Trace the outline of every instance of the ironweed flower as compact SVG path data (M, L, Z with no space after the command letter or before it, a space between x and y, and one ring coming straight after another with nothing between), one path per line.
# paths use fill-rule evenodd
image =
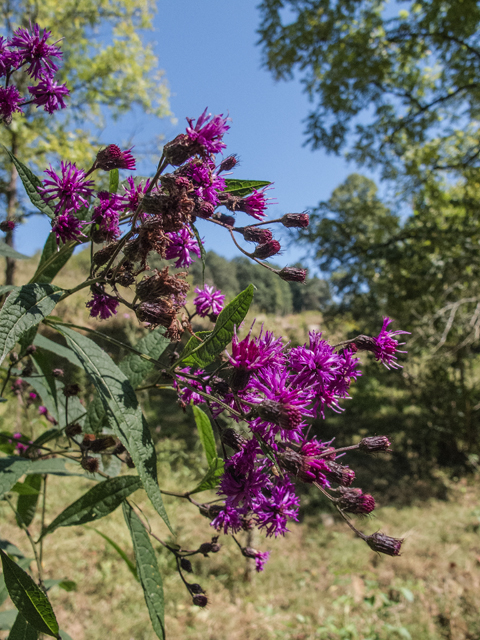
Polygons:
M207 107L194 125L195 119L186 118L189 125L186 130L187 135L191 140L199 145L204 153L211 154L215 154L221 152L227 145L222 141L223 135L231 128L227 124L228 118L224 118L223 114L212 116L212 114L207 114Z
M15 112L22 112L20 105L22 98L16 87L12 85L5 88L0 87L0 115L6 124L10 124L12 116Z
M376 360L382 362L387 369L391 368L396 369L403 367L397 361L396 353L408 353L397 348L406 343L400 343L393 337L402 334L409 334L409 332L401 330L389 331L388 326L394 321L388 317L384 317L381 331L377 337L359 336L355 339L354 343L358 350L366 350L374 353Z
M199 259L200 255L200 249L197 240L190 234L189 229L185 227L177 232L166 233L170 243L167 248L165 256L167 260L178 258L174 266L177 268L187 267L193 263L195 259L192 259L191 254L195 254Z
M130 154L131 148L123 152L116 144L110 144L104 149L98 152L94 166L101 169L108 171L115 169L122 169L135 170L135 158Z
M195 290L196 295L193 301L197 312L200 317L205 317L210 314L218 315L222 310L225 297L220 290L216 290L213 286L206 284L202 290L198 286Z
M67 211L56 216L52 222L52 230L56 237L58 245L60 241L65 242L73 240L77 240L81 237L85 237L82 232L82 228L86 224L85 221L77 219L72 213Z
M90 317L100 317L100 319L105 320L116 314L119 303L117 299L104 293L94 292L92 300L86 303L86 307L90 309Z
M40 28L38 24L30 25L30 30L20 28L15 31L10 43L10 47L16 47L21 58L21 65L25 64L29 65L27 73L37 80L49 76L53 76L59 67L53 62L52 58L60 59L63 55L60 49L55 44L46 44L52 32L44 29L43 34L40 33Z
M36 86L29 86L28 89L33 98L32 102L38 107L43 106L45 111L51 114L55 111L67 107L64 98L69 95L70 92L65 84L59 84L53 80L50 76L44 76Z
M44 170L51 179L44 180L45 188L38 188L46 203L57 199L59 200L55 207L55 213L60 213L64 209L73 209L77 211L83 206L88 206L88 198L93 194L93 180L87 180L85 173L82 169L78 169L75 163L65 162L61 161L61 175L59 175L51 168Z

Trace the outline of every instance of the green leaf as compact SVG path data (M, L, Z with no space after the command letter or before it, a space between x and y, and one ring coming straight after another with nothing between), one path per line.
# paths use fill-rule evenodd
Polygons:
M3 285L1 286L0 287L0 296L13 290L17 288L16 286L12 285Z
M76 582L63 579L49 579L42 581L46 589L49 590L55 586L57 586L65 591L70 592L77 590L77 584Z
M155 553L151 543L149 535L131 506L127 502L123 502L123 508L124 516L131 535L136 559L137 571L144 593L145 599L154 631L161 640L165 640L163 583L158 567Z
M214 434L209 417L205 413L205 412L196 405L192 404L192 407L195 421L203 448L205 452L208 464L209 465L218 458L216 447Z
M28 495L29 496L34 496L32 495L38 496L39 490L29 486L24 483L17 482L12 488L11 491L16 493L20 496ZM33 474L30 478L34 478Z
M36 366L38 373L43 376L41 381L47 392L56 411L54 415L57 417L58 407L56 379L52 374L53 366L52 358L48 354L47 352L37 349L35 353L31 356Z
M32 448L38 447L45 444L50 441L63 435L63 428L54 427L42 433L39 437L34 440L32 444Z
M65 337L69 346L77 355L82 362L85 369L101 398L109 417L109 425L127 449L131 456L148 496L156 510L171 530L170 524L163 503L157 479L157 465L155 448L153 443L148 425L141 411L134 391L128 379L105 352L98 345L88 338L67 327L55 325L56 329Z
M51 524L47 526L42 535L42 537L52 532L60 527L84 524L104 517L115 510L127 496L142 487L142 483L139 477L135 476L123 476L106 480L96 485L86 493L60 513Z
M188 353L187 349L191 343L191 339L176 364L177 365L181 362L185 365L203 368L212 362L227 346L232 340L234 333L234 326L238 327L244 319L248 311L254 295L254 288L252 284L233 299L222 311L218 317L214 329L209 335L203 339L205 340Z
M25 474L32 464L32 461L27 459L16 456L0 457L0 497L5 493L9 492L22 475Z
M20 161L5 147L4 148L9 156L16 168L24 186L27 194L30 200L35 207L52 219L55 217L54 211L43 199L38 190L38 187L42 186L42 181L25 165Z
M26 260L30 257L18 252L4 242L0 242L0 257L11 258L21 260Z
M35 583L32 578L0 549L5 583L10 596L17 609L34 628L41 632L57 638L59 629L54 612L48 599L43 592Z
M224 462L222 458L217 458L212 461L206 474L197 487L193 490L188 493L193 494L203 491L213 489L217 487L224 472Z
M202 263L202 280L203 286L205 283L205 278L206 256L206 252L197 228L192 222L190 225L194 232L200 251Z
M109 192L112 193L117 193L119 184L119 172L118 168L109 171Z
M8 352L12 350L18 340L31 328L39 324L53 309L63 294L63 291L49 284L35 284L25 285L16 290L12 291L6 300L0 312L0 365Z
M49 351L61 357L66 359L76 366L82 368L82 363L78 358L73 351L56 342L53 341L40 334L37 334L34 341L34 345L41 348Z
M28 623L24 616L20 613L18 613L7 640L37 640L38 636L38 633L36 629Z
M271 184L271 182L267 181L248 180L230 179L226 179L225 182L226 184L225 191L235 196L244 197L251 193L256 189L258 190Z
M32 474L27 476L22 484L16 483L13 489L14 490L16 486L20 486L23 490L28 489L32 493L25 493L19 492L19 495L17 503L17 512L18 514L17 521L21 527L19 520L22 522L28 527L31 523L35 514L42 482L42 476L39 474Z
M20 350L19 357L21 358L26 355L26 350L33 342L37 332L38 326L39 325L31 327L27 332L25 332L19 340Z
M128 353L119 364L119 368L126 376L130 382L134 389L145 379L155 366L154 360L147 360L136 353ZM164 335L165 329L162 327L148 333L136 344L135 349L142 353L148 354L153 359L157 361L171 342ZM103 426L107 423L107 419L104 407L100 396L97 395L89 404L85 424L85 431L96 433L101 433Z
M70 241L66 243L59 249L57 243L55 233L50 233L45 243L37 269L29 283L50 283L68 261L72 255L75 247L78 243L74 241Z
M92 527L85 527L95 532L99 535L115 550L124 561L132 574L137 581L139 581L138 574L135 566L133 562L129 558L123 549L113 540L108 536L102 532Z
M66 399L63 393L64 384L60 380L55 380L56 394L56 401L44 377L25 377L24 380L30 384L41 398L43 405L47 408L49 412L58 422L61 429L66 426L66 415L65 413ZM68 412L69 422L79 422L82 426L86 411L85 407L81 404L80 399L76 396L68 397Z

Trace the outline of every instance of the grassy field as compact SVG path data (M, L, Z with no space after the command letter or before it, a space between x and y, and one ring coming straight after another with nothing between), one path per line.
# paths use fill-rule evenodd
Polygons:
M273 551L264 573L251 575L232 541L221 535L222 548L218 554L195 560L191 582L199 582L206 591L210 602L205 610L193 606L175 570L172 557L154 540L165 588L167 638L191 640L314 640L397 640L478 640L480 634L480 514L478 485L461 481L451 486L449 501L431 501L406 508L380 508L375 518L363 521L363 528L370 532L380 529L390 535L406 537L403 554L399 559L376 555L327 513L311 515L299 524L292 524L290 534L276 541L254 540L257 549ZM56 530L44 543L45 578L65 578L77 582L76 591L67 592L55 587L49 594L61 627L75 640L106 638L118 640L152 640L155 636L151 628L140 587L116 552L93 530L80 526ZM191 504L165 497L169 513L183 548L194 548L210 539L213 531ZM195 480L193 473L186 471L178 443L159 442L161 487L167 490L188 486ZM47 523L92 484L81 478L67 482L59 477L49 477L48 492L56 501L47 508ZM96 525L133 557L128 533L120 509ZM27 541L16 528L5 503L0 503L1 537L16 543L27 556L31 552ZM137 492L132 499L146 512L157 535L168 540L166 528L147 506L143 492ZM39 515L30 527L38 532ZM13 608L8 600L1 609Z

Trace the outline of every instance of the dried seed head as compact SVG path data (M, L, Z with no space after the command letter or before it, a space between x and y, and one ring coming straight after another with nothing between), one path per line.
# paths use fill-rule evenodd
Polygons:
M180 273L173 275L169 275L169 267L167 266L162 271L154 270L154 274L142 280L136 287L136 294L141 301L151 301L156 300L160 297L165 297L171 295L178 296L185 295L189 289L189 284L185 280L186 273Z
M26 353L27 355L31 355L35 353L37 349L35 345L29 345L26 349Z
M204 591L200 585L196 583L192 583L194 584L189 584L187 585L191 593L196 594L202 594L205 592Z
M192 573L193 571L192 565L189 559L185 558L181 558L180 563L181 568L185 571L189 573Z
M159 326L170 327L176 316L176 310L173 306L172 303L166 300L161 300L157 302L142 302L136 310L137 318L142 322L148 322L152 327Z
M7 233L7 232L12 231L13 231L16 225L14 221L10 220L5 220L0 223L0 231Z
M93 261L96 266L102 266L108 263L111 258L117 249L118 243L112 243L100 249L95 253L93 257Z
M67 397L77 396L79 393L81 389L79 385L77 384L68 384L70 385L66 385L63 389L63 394Z
M125 462L128 468L135 468L135 464L133 460L130 455L130 454L127 453L125 460Z
M65 434L66 436L71 438L75 436L80 434L82 432L82 428L80 424L76 423L75 423L68 425L65 430Z
M115 448L112 453L115 455L119 455L123 454L126 450L125 446L120 442L118 442L115 447Z
M187 134L180 134L175 138L166 144L163 149L163 153L165 157L172 166L178 166L182 164L195 154L198 146Z
M91 473L94 473L98 471L99 467L99 460L96 458L87 456L82 459L81 464L82 468Z
M90 451L97 453L103 451L114 446L115 446L115 439L110 436L105 436L107 437L99 438L95 439L90 445Z

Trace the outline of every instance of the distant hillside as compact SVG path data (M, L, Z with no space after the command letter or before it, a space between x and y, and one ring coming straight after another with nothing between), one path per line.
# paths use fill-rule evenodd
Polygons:
M253 282L257 288L254 304L258 310L266 313L278 315L285 315L309 310L322 311L330 300L330 292L327 282L316 277L308 278L305 284L284 282L276 275L245 257L237 257L229 261L212 251L208 251L206 259L205 276L205 283L214 285L231 299ZM196 261L189 270L195 286L202 286L203 281L201 261Z

